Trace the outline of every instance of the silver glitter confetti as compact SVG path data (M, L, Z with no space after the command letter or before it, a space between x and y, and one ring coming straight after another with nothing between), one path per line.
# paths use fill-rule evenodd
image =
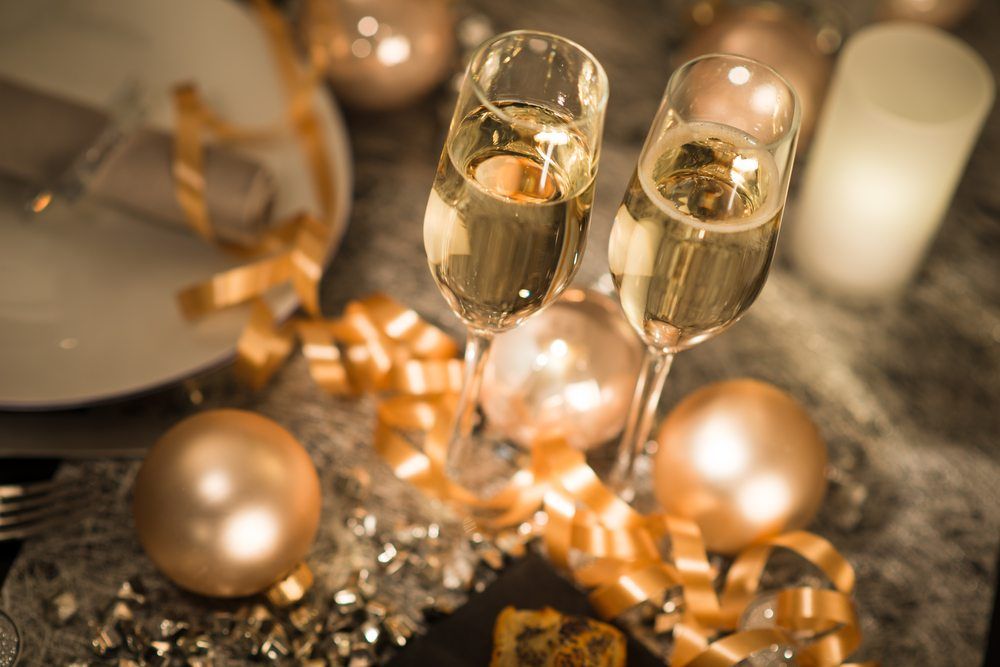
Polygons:
M353 607L357 605L359 597L357 591L353 589L347 588L337 591L334 595L334 602L341 607Z
M291 653L291 649L287 635L281 625L276 625L268 634L261 645L260 652L270 660L275 661L281 658L288 657Z
M134 617L131 607L124 600L115 601L108 612L108 619L112 621L132 621Z
M381 636L381 630L378 624L373 621L367 621L360 627L360 631L366 642L370 644L376 644Z
M314 634L306 637L296 637L292 643L294 657L300 661L312 654L319 640Z
M406 564L410 555L408 552L401 552L402 556L393 559L385 568L385 573L390 576L396 575Z
M365 598L373 598L377 591L377 585L375 579L369 570L365 568L358 571L356 578L358 589Z
M116 597L119 599L132 602L138 605L145 605L147 600L146 589L139 579L133 578L122 583L118 589Z
M383 544L382 550L377 557L378 562L382 564L388 564L397 556L398 552L395 546L390 542Z
M446 563L442 569L442 580L445 587L450 590L456 590L466 588L470 585L473 574L473 569L469 562L463 559L456 558Z
M254 626L259 626L272 618L272 614L265 605L257 603L250 609L247 621L248 623Z
M506 554L516 558L522 556L525 551L524 541L523 537L512 531L505 531L496 536L495 543L500 550Z
M288 614L288 619L295 628L301 632L305 632L316 619L319 615L319 611L312 607L307 605L303 605L292 610Z
M121 634L113 627L108 626L98 629L91 641L91 646L94 653L100 657L108 657L121 646L122 640Z
M71 592L67 591L59 594L50 601L49 608L49 620L54 624L60 626L64 625L76 615L78 610L78 605L76 596Z
M163 640L151 641L150 646L156 656L168 656L172 648L171 643Z
M495 570L501 570L504 564L504 558L501 550L491 545L488 544L478 549L477 553L482 560L491 568Z
M341 658L346 658L350 655L352 645L351 634L344 632L337 632L332 635L332 639L337 655Z
M404 647L416 631L416 629L413 624L407 617L400 615L394 615L386 618L384 626L388 634L389 640L398 647Z

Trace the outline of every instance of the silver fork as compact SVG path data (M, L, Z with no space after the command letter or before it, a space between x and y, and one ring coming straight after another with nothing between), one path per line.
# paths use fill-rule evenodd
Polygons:
M90 494L76 482L58 481L43 481L23 484L10 484L0 485L0 541L29 538L51 528L65 523L77 517L85 508Z

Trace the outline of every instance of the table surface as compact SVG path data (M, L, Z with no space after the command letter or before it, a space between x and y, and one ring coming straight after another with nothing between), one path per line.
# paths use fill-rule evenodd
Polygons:
M851 306L821 294L792 270L779 247L777 263L759 300L738 326L678 358L660 405L664 411L703 383L748 375L784 387L807 406L828 441L835 482L813 529L832 541L858 569L857 596L866 640L861 657L879 657L887 664L976 664L981 660L989 622L1000 527L1000 410L1000 286L996 260L1000 241L1000 107L995 107L929 258L915 283L899 301L880 307ZM388 114L348 113L356 165L354 209L342 252L321 283L324 313L337 314L348 300L381 289L458 334L458 329L425 268L421 227L423 210L452 104L451 92L444 89L409 109ZM505 3L479 3L499 28L534 28L561 33L587 46L607 68L612 88L589 247L578 282L595 281L606 269L605 249L613 216L671 68L670 26L659 2L635 2L625 11L618 2L517 0ZM65 464L59 474L88 480L106 494L79 528L28 542L9 571L0 604L20 622L28 639L59 644L44 622L42 598L73 581L82 581L84 603L97 604L126 571L148 570L131 530L126 501L135 462L85 461ZM313 386L301 359L296 359L260 394L251 396L212 376L205 387L210 400L259 411L287 426L305 443L323 473L344 464L362 464L391 489L394 481L370 450L371 405L326 397ZM128 404L59 415L60 422L84 430L122 416L150 415L142 444L153 441L167 423L190 411L175 389ZM1000 69L1000 4L984 1L957 33L982 53L996 74ZM46 464L14 468L0 460L4 478L46 474ZM0 551L0 577L12 552L8 545ZM786 225L794 226L794 190Z

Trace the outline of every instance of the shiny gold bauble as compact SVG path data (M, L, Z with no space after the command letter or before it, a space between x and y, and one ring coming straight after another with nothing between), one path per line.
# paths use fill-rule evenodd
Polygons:
M490 426L526 448L539 438L564 437L571 446L585 450L606 442L622 431L642 357L641 344L622 316L615 302L607 296L592 290L570 289L554 304L516 329L498 336L493 344L482 384L481 405Z
M237 410L212 410L189 417L169 430L149 451L135 480L133 510L139 540L158 569L181 587L207 596L230 597L250 595L269 587L298 565L312 545L319 523L321 499L318 475L307 453L288 431L264 416Z
M312 61L323 66L339 100L350 106L366 109L385 109L403 106L426 93L445 78L453 64L455 45L454 20L448 0L303 0L297 22L300 39L308 50Z
M801 104L802 112L799 142L800 149L806 146L826 92L832 70L832 58L819 48L819 31L805 19L792 11L775 4L766 4L720 9L714 20L705 28L695 32L682 48L680 61L711 53L728 53L756 59L772 67L795 88Z
M821 505L826 486L827 449L812 419L795 399L771 385L748 378L710 384L688 396L669 414L659 430L653 473L653 485L656 498L667 513L695 520L701 528L708 550L732 555L757 540L809 524Z

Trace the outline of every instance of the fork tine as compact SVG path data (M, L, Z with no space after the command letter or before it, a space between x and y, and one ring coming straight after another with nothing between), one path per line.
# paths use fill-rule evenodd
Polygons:
M10 513L0 512L0 529L8 527L14 527L39 521L76 509L85 509L85 503L81 501L89 499L86 493L79 496L71 496L31 509Z
M0 528L11 526L21 523L27 523L44 518L50 514L61 512L78 507L82 507L89 494L85 493L75 493L56 497L46 496L23 504L18 510L8 511L4 505L0 505Z
M9 528L0 527L0 542L12 540L23 540L37 535L51 528L59 526L72 520L82 513L83 507L79 507L75 510L59 514L55 514L44 520L33 523L23 524Z
M22 484L12 484L0 485L0 500L10 498L17 498L23 496L37 495L43 493L48 493L65 485L65 483L52 480L46 480Z
M5 499L0 496L0 515L13 513L44 506L71 497L85 495L86 492L82 489L70 486L57 489L48 494L42 494L14 497L11 499Z

